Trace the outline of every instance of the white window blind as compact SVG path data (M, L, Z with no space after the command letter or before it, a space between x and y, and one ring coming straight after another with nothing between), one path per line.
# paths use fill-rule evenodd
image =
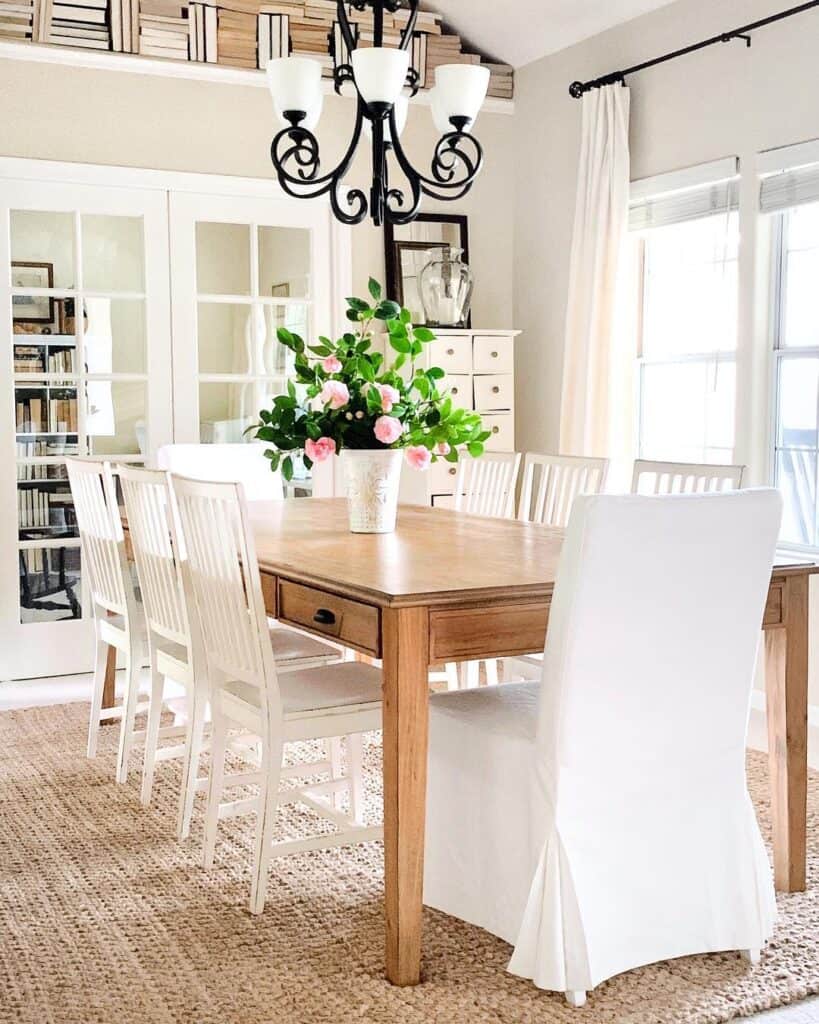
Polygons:
M819 163L807 166L799 167L762 177L760 196L760 208L762 213L774 213L805 204L819 202Z
M632 182L629 216L630 231L640 231L682 223L736 210L739 202L738 158L730 157L718 161Z

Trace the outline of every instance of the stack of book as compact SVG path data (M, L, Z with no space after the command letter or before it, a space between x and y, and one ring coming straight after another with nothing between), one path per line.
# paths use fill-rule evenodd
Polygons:
M14 345L14 370L15 374L22 374L41 373L45 371L44 360L44 351L42 347L36 346Z
M217 7L209 3L193 2L189 4L189 60L216 64L218 58L217 27Z
M460 37L451 35L441 34L427 37L427 47L426 74L429 87L435 84L434 72L437 67L446 64L481 64L479 55L463 52Z
M50 16L47 41L52 44L107 50L111 50L111 37L108 18L108 0L71 0L67 3L56 0L40 0L50 4Z
M35 0L0 0L0 37L8 37L20 40L31 40L36 38L38 19L38 11L35 4Z
M18 459L25 459L44 456L50 454L47 450L47 443L41 440L26 442L17 442L16 447L16 454ZM50 467L46 464L34 464L18 463L17 468L17 480L46 479L48 475L48 469L57 467Z
M51 433L76 433L78 428L77 401L75 397L62 397L60 398L50 398L49 403L49 421Z
M20 529L35 527L46 527L51 525L50 504L50 495L48 491L33 487L18 488L18 520Z
M49 373L67 373L69 374L74 372L74 348L67 348L51 352L49 352L47 364Z
M179 60L188 60L189 52L189 18L188 3L170 0L139 0L139 53L148 56Z
M16 403L16 433L21 434L41 433L46 429L45 416L45 404L44 399L36 397L18 399Z
M494 97L508 99L512 99L514 94L514 68L508 65L503 64L485 63L490 71L490 82L488 90L488 95Z
M259 0L223 0L218 9L217 41L218 51L218 63L234 67L253 69L258 67L257 47L258 21L260 6Z

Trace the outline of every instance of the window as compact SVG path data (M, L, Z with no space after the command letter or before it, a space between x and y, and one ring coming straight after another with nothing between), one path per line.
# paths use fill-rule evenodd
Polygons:
M819 546L819 528L817 524L817 461L819 457L818 415L819 403L819 233L819 201L783 210L773 218L773 324L775 369L774 482L782 492L785 505L781 540L800 546Z
M704 463L730 463L734 453L738 261L738 213L730 207L718 213L639 231L634 234L637 286L637 329L638 341L636 450L639 458Z

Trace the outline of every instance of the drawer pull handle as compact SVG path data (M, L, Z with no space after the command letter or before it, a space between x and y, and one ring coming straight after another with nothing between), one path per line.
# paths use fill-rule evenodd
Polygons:
M492 391L493 394L498 394L500 391L500 387L498 386L493 386Z
M455 350L452 348L450 348L446 350L446 354L449 356L453 356L455 354Z
M494 358L498 358L499 353L497 351L493 351L492 353L491 351L491 357Z
M449 475L455 475L457 474L457 470L455 467L451 467L448 472L449 472Z
M459 389L457 387L453 387L451 390L451 392L453 395L457 395L459 393Z
M499 433L500 428L497 425L492 427L492 433L495 434Z
M321 608L316 611L313 617L314 622L320 625L334 625L336 620L334 613L327 609Z

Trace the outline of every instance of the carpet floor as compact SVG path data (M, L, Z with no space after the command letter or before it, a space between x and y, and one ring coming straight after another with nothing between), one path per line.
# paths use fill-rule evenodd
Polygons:
M179 845L174 836L179 767L171 761L158 766L153 807L140 806L138 757L128 785L113 783L116 729L106 729L96 761L84 758L87 705L70 705L0 713L0 1023L17 1024L315 1024L362 1021L377 1024L523 1024L552 1021L597 1024L713 1024L819 993L819 776L810 778L809 891L780 897L777 934L753 969L734 954L689 957L632 971L597 987L582 1010L505 973L511 947L483 931L431 910L424 913L424 982L416 988L396 989L383 979L382 848L378 843L288 857L273 863L265 913L256 919L247 911L253 817L223 822L214 871L200 869L201 801L191 841ZM749 781L766 838L769 832L765 758L750 754ZM374 814L380 801L378 736L367 744L368 794ZM316 820L297 809L282 815L282 837L303 834ZM316 753L304 743L292 755L302 760Z

